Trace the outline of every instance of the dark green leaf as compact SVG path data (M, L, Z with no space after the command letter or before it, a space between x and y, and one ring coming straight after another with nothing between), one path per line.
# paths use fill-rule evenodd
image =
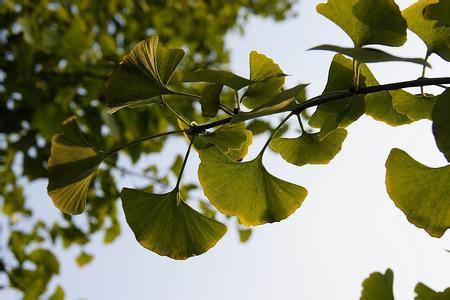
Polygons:
M437 292L433 290L424 284L422 283L418 283L415 288L416 295L415 300L446 300L450 299L450 288L448 288L441 292Z
M152 194L132 189L124 188L121 193L123 207L125 212L126 219L137 239L142 246L161 255L168 256L174 259L186 259L190 257L204 253L216 244L226 232L226 227L222 224L197 212L186 204L179 194L178 190L174 190L166 194Z
M310 50L326 50L335 52L343 54L363 63L393 62L399 62L397 61L414 63L424 65L430 67L430 66L424 59L418 58L406 58L395 56L381 50L367 47L363 48L348 48L332 45L328 45L326 44L311 48Z
M394 300L393 289L393 283L394 275L391 269L387 269L385 273L376 272L372 273L369 277L364 280L362 284L363 288L360 300Z
M202 115L205 117L213 118L217 115L220 103L220 95L222 91L223 87L222 85L214 84L213 84L206 87L203 92L202 95L200 102L201 103Z
M184 56L184 51L181 49L175 49L163 48L159 44L157 35L150 38L139 43L127 54L108 79L106 92L108 101L108 110L112 113L122 108L133 105L133 106L160 101L156 98L162 95L173 93L166 87L170 79Z
M390 46L402 46L406 41L406 22L402 17L399 8L393 0L329 0L326 4L322 3L317 6L317 11L332 21L344 30L353 41L356 47L360 47L371 44L378 44Z
M418 227L425 229L432 237L441 237L450 226L450 184L450 166L438 168L431 168L421 164L412 158L405 152L399 149L393 149L388 158L386 164L386 186L389 195L399 209L405 214L409 221Z
M96 170L101 163L108 155L108 153L99 151L90 146L79 129L75 117L72 117L64 122L62 132L53 138L52 143L51 155L48 162L49 180L47 190L56 207L65 213L70 214L80 214L84 209L86 202L88 188Z
M450 89L445 89L447 90L438 97L435 105L432 112L433 132L437 145L439 149L450 163Z
M429 20L437 20L437 22L435 26L443 26L450 27L450 0L440 0L440 1L430 5L426 6L423 12L424 17Z
M288 162L298 166L302 166L308 164L328 164L341 149L342 144L347 135L347 131L344 129L336 129L321 141L318 133L313 134L303 133L300 137L294 138L276 138L271 141L270 146L273 150L277 152Z
M277 178L268 173L264 167L262 161L262 154L252 161L241 163L237 162L230 159L215 147L210 147L200 152L201 163L199 167L199 179L205 194L211 202L218 210L227 215L231 215L239 217L239 221L246 226L251 226L281 221L289 216L301 205L308 192L304 188Z

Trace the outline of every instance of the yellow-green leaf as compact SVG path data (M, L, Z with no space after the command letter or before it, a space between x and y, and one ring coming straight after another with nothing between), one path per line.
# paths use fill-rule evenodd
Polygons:
M279 93L281 88L285 82L285 75L279 66L271 59L266 56L255 51L251 51L250 56L250 79L252 82L245 94L246 97L244 101L245 106L251 109L258 107L270 100L277 94Z
M241 163L237 162L230 159L215 147L210 147L200 152L201 163L199 167L199 179L205 194L211 202L218 210L227 215L237 216L242 224L247 226L251 226L281 221L291 215L301 205L307 194L307 190L302 187L277 178L271 175L264 167L262 161L262 154L252 161Z
M77 256L76 261L77 265L81 268L88 264L92 261L93 257L92 255L85 252L82 252Z
M363 288L360 300L394 300L393 289L393 283L394 275L391 269L387 269L385 273L376 272L372 273L369 277L364 280L362 284Z
M431 114L436 102L437 97L432 95L414 95L403 90L394 90L389 92L392 98L393 106L399 113L406 114L408 118L414 121L425 119L431 120Z
M411 223L426 230L432 237L441 237L450 226L450 165L439 168L430 168L418 162L412 158L405 152L399 149L393 149L388 158L386 164L386 186L389 195L396 205L406 216Z
M52 140L51 155L48 162L49 177L49 181L47 189L49 194L52 199L55 206L65 213L70 214L80 214L84 209L86 202L88 188L96 170L101 163L109 154L93 148L86 140L79 129L75 117L71 117L63 123L62 132L56 135Z
M336 129L321 141L318 133L313 134L305 133L296 138L275 138L271 141L270 146L273 150L277 152L288 162L298 166L302 166L308 164L328 164L341 149L343 141L344 141L347 135L347 131L344 129Z
M135 106L140 104L157 102L159 96L172 93L167 86L170 79L184 56L184 51L181 49L175 49L163 48L159 44L157 35L140 42L123 59L108 79L106 87L106 91L108 103L108 111L112 113L122 108L129 106Z
M416 297L413 299L418 300L446 300L450 299L450 288L448 288L441 292L437 292L422 283L418 283L415 288Z
M424 18L423 13L424 9L430 4L434 4L438 2L438 0L420 0L404 10L402 13L404 18L407 20L408 28L419 36L425 43L428 49L428 53L436 53L444 59L450 62L450 27L436 26L437 21L433 20L428 20Z
M190 257L204 253L216 244L226 232L226 228L223 224L205 216L196 211L187 205L181 197L177 189L165 194L153 194L132 189L124 188L121 193L122 203L124 209L127 222L133 231L139 243L144 247L161 255L170 257L174 259L186 259Z
M406 23L401 14L398 5L392 0L328 0L328 3L322 3L317 6L317 11L332 21L344 30L354 42L355 47L360 47L371 44L378 44L390 46L402 46L406 41Z
M438 96L437 100L432 112L433 127L433 132L437 145L439 149L450 163L450 89L446 89L445 92Z

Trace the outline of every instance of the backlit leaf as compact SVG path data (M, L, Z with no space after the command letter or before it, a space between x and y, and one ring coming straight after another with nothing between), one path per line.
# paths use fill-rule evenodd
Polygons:
M279 93L281 88L285 82L285 75L277 64L271 59L266 56L255 51L250 52L250 79L253 83L251 84L246 92L246 97L243 102L245 106L251 109L258 107L270 100L277 94Z
M429 20L436 20L438 21L436 25L434 26L445 26L450 27L450 0L440 0L439 2L426 6L423 12L424 17Z
M227 86L235 90L239 90L248 85L252 82L247 79L228 71L203 69L199 69L187 74L183 78L183 82L208 82L217 84Z
M393 289L393 283L394 275L391 269L387 269L385 273L376 272L372 273L369 277L364 280L362 284L363 288L360 300L394 300Z
M64 122L62 132L56 135L52 140L51 155L48 162L49 177L49 181L47 189L49 194L52 199L55 206L65 213L70 214L80 214L84 209L86 202L88 188L96 170L101 163L109 154L95 149L89 145L79 129L75 117L72 117Z
M381 50L367 47L363 48L347 48L333 45L329 45L325 44L311 48L310 50L326 50L335 52L343 54L363 63L393 62L407 62L430 66L424 59L420 58L406 58L395 56Z
M124 209L127 222L133 231L137 239L142 246L161 255L170 257L174 259L186 259L190 257L204 253L216 244L226 232L226 227L220 223L199 213L187 205L181 197L177 189L165 194L153 194L132 189L124 188L121 193L122 203Z
M450 62L450 27L436 27L437 20L428 20L423 17L423 10L430 4L434 4L438 2L438 0L421 0L406 8L402 13L404 18L407 20L408 28L419 36L425 43L428 49L428 53L436 53L444 59Z
M322 140L320 140L318 132L314 134L304 133L296 138L275 138L271 141L270 146L273 150L277 152L288 162L298 166L302 166L308 164L328 164L341 149L342 144L347 135L347 131L344 129L337 129L330 133L327 137Z
M211 147L200 152L201 163L199 167L199 179L205 194L213 205L225 215L237 216L242 224L248 226L252 226L280 221L288 217L301 205L307 194L307 189L277 178L271 175L264 167L262 161L262 155L251 161L240 163L230 159L215 147Z
M241 122L251 119L253 119L264 116L290 110L296 105L296 101L305 101L305 92L306 84L299 84L299 85L281 92L276 95L269 101L249 112L244 112L237 114L232 117L232 123Z
M389 92L392 97L393 107L400 113L407 114L408 118L414 121L425 119L431 120L431 114L436 102L437 97L432 95L414 95L403 90L394 90Z
M108 79L106 91L107 95L109 112L112 113L122 108L133 105L134 106L147 103L147 104L159 101L158 97L162 95L174 93L169 90L167 85L174 72L184 56L184 51L181 49L175 49L163 48L159 44L157 35L152 37L137 44L123 59Z
M432 237L441 237L450 226L450 184L450 166L446 166L439 168L430 168L418 162L412 158L405 152L399 149L393 149L388 158L386 164L386 186L389 195L399 209L405 214L409 221L418 227L425 229Z
M317 11L332 21L344 30L354 42L355 47L360 47L371 44L378 44L390 46L402 46L406 41L406 22L402 17L399 8L393 0L328 0L328 3L322 3L317 6Z
M438 96L437 100L432 112L433 127L433 132L437 145L439 149L450 163L450 89L446 89L445 92Z

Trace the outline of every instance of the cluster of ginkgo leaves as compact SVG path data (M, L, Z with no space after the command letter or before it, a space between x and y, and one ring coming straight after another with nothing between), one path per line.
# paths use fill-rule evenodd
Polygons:
M322 95L308 100L305 95L306 83L288 88L284 87L286 75L274 61L262 54L252 50L249 57L250 73L247 79L225 70L200 69L178 76L173 76L185 55L183 50L162 47L156 35L140 42L121 61L108 79L106 86L109 113L136 107L161 105L179 119L179 127L168 132L146 137L110 150L100 149L80 130L74 117L65 121L62 131L53 138L48 168L50 173L48 191L56 206L66 214L81 214L85 206L88 187L102 161L128 147L156 138L172 134L184 134L189 144L176 186L168 193L158 194L126 188L120 193L126 218L138 241L147 249L175 259L184 259L203 253L215 245L226 232L225 225L200 213L188 205L180 195L180 181L192 147L198 152L201 161L198 171L200 185L211 204L226 216L236 216L242 225L253 226L280 221L288 217L299 208L307 195L307 190L303 187L280 179L270 174L263 165L263 155L268 146L288 162L298 166L329 163L339 151L347 135L346 127L365 114L393 126L408 124L423 119L433 121L433 133L440 151L450 162L450 91L444 84L450 84L450 78L441 78L436 81L412 81L400 86L380 86L366 64L393 61L401 61L423 65L423 78L428 65L427 59L432 53L450 62L450 28L448 22L449 1L422 0L401 11L393 0L331 0L317 6L317 11L343 29L355 43L353 49L332 45L324 45L312 48L337 52L331 63L326 87ZM433 237L441 237L450 226L450 165L432 169L419 163L402 150L393 148L386 162L386 187L391 198L413 224L424 229ZM252 133L246 127L246 121L279 113L287 114L254 160L242 162L252 141ZM372 44L399 47L407 41L407 28L424 40L428 50L424 58L402 58L367 46ZM184 97L186 101L199 100L203 117L211 119L203 124L194 123L170 105L171 96ZM284 138L275 134L291 116L298 118L301 135L295 138ZM423 85L439 84L445 90L439 95L431 95L423 92ZM184 84L195 85L204 91L199 95L190 94L178 89ZM222 93L232 90L235 94L234 104L223 100ZM399 87L422 87L419 95L408 93ZM314 106L318 107L309 119L303 113L305 109Z

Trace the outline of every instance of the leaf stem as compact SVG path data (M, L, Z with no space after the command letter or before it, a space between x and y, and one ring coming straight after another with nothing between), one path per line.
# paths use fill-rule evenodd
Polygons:
M201 96L193 94L183 92L173 91L169 91L175 95L184 96L191 98L200 99L201 97Z
M156 134L157 135L148 136L138 139L129 143L118 147L114 149L109 152L109 155L111 155L119 151L124 149L135 145L143 142L149 140L156 138L173 134L184 133L189 131L189 129L185 129L187 130L180 130L172 131Z
M427 65L423 65L421 76L421 78L425 78ZM427 50L427 52L424 59L425 61L426 63L428 59L430 55L430 54ZM425 96L424 91L424 86L421 86L420 89L421 91L421 95L424 96Z
M289 119L295 113L291 112L281 121L272 134L266 142L262 148L258 156L262 156L264 152L274 137L281 128Z
M302 120L301 119L300 113L296 114L296 116L298 120L298 122L302 132L302 136L305 132L305 131Z
M168 109L168 110L174 114L176 118L185 124L185 125L190 126L190 123L187 121L180 115L164 100L163 96L160 96L161 101L162 105Z
M241 111L240 102L239 95L237 90L234 90L235 94L236 108L238 113L242 112Z
M179 187L184 170L189 157L190 151L194 140L196 136L192 136L186 153L184 159L179 175L177 181L175 188L177 190Z

